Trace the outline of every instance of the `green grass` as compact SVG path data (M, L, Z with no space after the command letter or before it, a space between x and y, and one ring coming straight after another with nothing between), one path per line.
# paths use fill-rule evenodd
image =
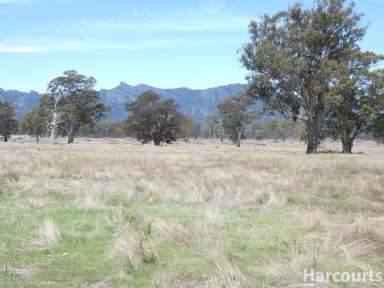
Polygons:
M7 266L10 272L14 268L37 267L38 272L31 277L19 277L11 272L0 274L0 287L38 287L44 282L49 282L49 287L72 287L78 281L86 283L99 283L112 276L112 282L116 285L128 285L125 281L119 281L118 273L125 269L123 265L107 254L113 244L114 228L106 219L118 211L121 211L127 224L132 225L137 232L143 234L145 229L144 224L137 224L139 218L148 219L155 218L173 221L188 226L200 219L204 221L201 211L208 209L204 204L185 204L145 203L139 201L127 203L123 206L98 209L60 208L12 213L12 207L0 210L0 242L5 245L3 251L9 251L0 258L0 266ZM233 255L232 260L245 274L256 281L262 279L261 273L257 273L256 269L266 256L284 255L288 250L283 238L287 227L293 227L292 222L297 221L292 215L281 213L268 213L258 214L234 208L222 210L224 221L218 224ZM144 287L149 284L156 272L174 273L186 279L203 279L217 272L213 259L196 245L187 246L170 244L155 235L148 235L159 255L159 263L144 264L136 271L129 274L129 287ZM25 251L22 246L33 238L40 224L45 219L53 219L61 232L61 239L54 248L43 251ZM271 243L269 239L263 239L266 234L275 237L275 241ZM55 201L62 200L54 194Z
M361 271L365 266L377 272L384 268L380 252L363 257L347 256L343 248L356 240L363 244L373 240L373 248L380 248L382 242L363 237L373 234L384 235L384 231L378 230L384 208L382 193L384 186L382 174L383 153L347 156L343 155L317 155L309 158L296 148L278 147L268 151L257 151L269 148L249 145L240 150L230 145L209 144L205 145L182 144L158 148L133 144L109 145L102 143L67 146L42 145L40 152L26 150L26 146L0 146L0 156L5 159L0 171L0 287L73 287L88 288L94 284L104 283L106 287L155 288L204 287L207 282L213 279L228 281L233 280L248 284L239 287L284 287L302 282L302 270L315 268L321 271ZM156 260L138 262L137 269L133 269L128 260L113 252L117 241L123 231L133 234L140 243L147 243L156 254ZM60 238L45 249L29 248L39 235L41 226L48 218L60 232ZM150 286L157 279L162 286ZM363 246L368 252L372 254L371 246ZM344 234L352 239L340 240ZM11 148L18 151L14 154L9 152ZM218 284L207 288L223 287ZM338 287L351 287L344 283Z
M146 287L157 273L177 275L186 281L204 280L218 273L215 261L209 253L209 249L215 249L214 242L220 243L224 240L230 252L229 260L253 283L263 283L266 279L260 267L279 261L288 261L293 249L298 249L299 238L309 233L303 229L294 211L256 213L234 208L221 210L221 222L212 224L212 229L220 231L219 236L224 239L216 239L212 236L211 245L202 250L197 243L189 246L177 245L164 241L156 235L148 235L159 255L159 263L142 264L137 271L128 271L124 264L109 256L108 251L112 248L115 229L106 219L121 210L125 222L141 235L145 234L145 224L139 224L138 219L163 219L190 226L197 221L205 221L201 212L210 208L205 205L199 204L171 204L137 201L127 203L123 206L98 209L87 209L69 208L10 213L10 208L0 210L0 241L4 246L3 251L8 251L0 258L0 266L7 266L10 272L0 273L0 287L48 287L83 287L109 279L109 284L115 287ZM43 219L53 219L61 232L61 239L54 248L44 251L25 251L22 246L33 237ZM12 268L37 267L37 272L30 277L22 277L12 273ZM355 266L337 266L333 269L354 270ZM121 270L126 274L127 278L120 279ZM331 267L329 262L327 268Z

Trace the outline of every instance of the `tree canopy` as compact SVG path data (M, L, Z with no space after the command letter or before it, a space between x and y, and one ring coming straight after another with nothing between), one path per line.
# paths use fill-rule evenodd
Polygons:
M254 101L247 93L242 92L237 95L222 102L218 106L223 125L225 131L229 136L233 143L240 147L241 140L244 136L245 129L247 125L251 123L258 115L258 113L248 110Z
M180 131L179 133L180 137L184 138L184 139L187 143L191 137L196 138L200 135L201 131L200 130L200 125L193 120L193 119L186 117L181 117L180 122Z
M327 111L325 119L325 136L332 136L336 139L340 139L342 143L342 153L351 153L354 141L356 137L363 133L369 133L372 121L376 121L372 117L375 115L376 107L379 104L378 99L381 95L373 92L371 88L378 76L377 72L371 69L382 57L370 52L363 52L356 50L351 53L345 61L339 63L335 76L334 76L326 98L327 102Z
M320 140L320 133L326 113L326 96L339 63L358 47L358 42L364 37L366 28L360 24L361 20L361 15L355 12L353 2L349 4L344 0L316 0L314 8L306 9L298 3L287 11L280 12L272 16L264 16L260 22L253 21L249 26L250 42L244 46L241 60L243 64L250 72L248 78L253 96L264 101L269 109L290 116L295 120L299 118L305 122L308 130L307 153L316 153L317 147Z
M0 134L3 138L3 142L7 142L10 137L13 133L17 132L17 121L15 117L15 108L11 103L7 102L1 102L0 100Z
M126 129L128 133L135 136L137 140L146 143L153 141L156 146L160 145L163 143L171 143L177 140L177 136L180 132L181 123L184 116L177 110L177 106L174 99L165 100L161 101L159 95L151 91L149 91L140 95L135 101L126 104L126 109L129 115L126 124Z
M58 77L52 80L48 85L48 93L44 102L51 115L50 120L51 138L56 136L56 132L59 127L60 126L68 138L68 143L73 143L76 134L81 126L82 125L91 125L104 116L108 110L106 106L100 102L101 98L98 91L94 90L94 86L96 85L96 80L92 77L85 76L73 70L64 72L64 75Z
M369 88L369 94L373 96L375 103L371 109L371 117L369 123L369 131L373 133L373 136L381 142L384 142L384 69L380 69L375 71L372 82Z
M47 131L48 119L48 115L44 109L41 108L43 107L37 106L39 107L34 107L32 110L25 114L20 123L20 128L21 132L35 137L36 138L36 142L39 142L39 137Z

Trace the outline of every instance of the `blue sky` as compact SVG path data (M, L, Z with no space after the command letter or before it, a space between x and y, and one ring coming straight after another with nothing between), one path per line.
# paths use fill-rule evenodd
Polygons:
M0 0L0 87L4 89L34 90L42 92L46 89L47 82L66 70L75 69L84 74L94 76L98 81L98 88L113 88L123 81L133 85L143 83L163 88L187 87L194 88L205 88L232 83L244 83L246 72L239 62L237 51L248 39L247 26L251 19L258 19L261 15L274 13L290 6L296 0L178 0L29 0ZM363 48L384 54L384 18L382 14L384 10L384 0L357 0L357 9L365 14L364 23L370 24L366 38L362 44ZM313 0L300 0L306 5L310 5Z

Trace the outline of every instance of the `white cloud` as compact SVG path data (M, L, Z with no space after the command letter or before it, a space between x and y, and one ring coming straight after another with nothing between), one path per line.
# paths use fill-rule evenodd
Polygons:
M102 42L96 41L59 40L51 39L37 40L33 41L33 40L28 39L24 41L17 40L16 43L0 43L0 53L31 53L54 52L91 51L94 50L133 50L138 49L138 47L125 43Z
M20 3L28 3L32 1L33 0L0 0L0 4L5 4Z
M131 43L125 42L102 41L98 40L79 40L35 39L27 39L23 40L19 39L17 41L9 42L0 42L0 54L9 53L33 53L56 52L77 52L100 51L135 51L157 49L167 49L181 47L200 47L220 45L233 40L228 38L212 38L202 42L185 39L173 40L158 39L147 41L143 41Z
M177 20L149 19L144 21L135 21L128 18L113 19L95 20L91 21L83 19L80 24L75 27L62 26L59 30L75 31L75 29L79 29L84 32L95 31L111 31L115 32L124 31L140 31L177 32L200 31L231 31L246 30L250 21L250 18L237 16L223 18L217 17L216 18L210 17L198 17L186 20L183 19Z
M211 31L235 31L246 30L252 18L241 15L234 15L228 12L227 3L223 0L205 0L197 9L170 14L164 13L159 14L154 11L146 9L144 10L134 6L128 11L123 11L125 16L120 18L82 19L79 23L73 24L66 23L56 27L55 32L76 32L80 33L105 32L190 32L199 31L197 32Z
M202 47L220 45L228 43L239 42L238 36L240 31L246 32L251 18L238 15L228 15L226 0L204 0L196 10L186 11L182 14L178 13L167 16L163 14L159 15L153 10L143 10L133 6L131 10L124 13L125 17L117 18L93 19L83 19L71 23L59 22L59 26L52 25L52 28L45 28L44 33L51 36L44 38L43 34L34 38L23 37L18 39L13 37L0 43L0 53L31 53L85 51L121 51L155 49L162 49L178 47ZM229 36L207 37L203 32L230 32L236 32ZM23 2L29 2L34 0L0 0L0 3ZM189 32L201 32L191 36L185 36ZM161 39L152 39L153 34L158 34ZM57 2L66 2L72 0L50 0ZM161 36L162 32L169 32L167 37ZM132 41L127 39L137 39ZM224 35L223 33L217 35Z
M42 52L45 50L44 47L40 46L19 45L13 45L1 44L0 42L0 53L35 53Z

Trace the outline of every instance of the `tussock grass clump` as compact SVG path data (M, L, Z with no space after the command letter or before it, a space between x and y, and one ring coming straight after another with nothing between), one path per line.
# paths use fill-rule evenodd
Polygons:
M61 234L59 229L55 222L51 219L45 219L42 224L41 224L37 233L36 239L31 242L32 243L27 244L27 249L30 250L47 250L51 249L55 247L59 241L61 237Z
M154 218L149 221L152 233L160 237L165 241L171 243L175 245L184 245L188 246L193 244L193 236L190 230L185 226L181 224L177 223L173 221L167 221L160 218Z
M120 231L117 233L115 241L111 252L113 257L119 260L125 266L128 271L135 271L144 263L154 263L158 261L159 257L152 244L147 240L140 236L128 226L120 227Z
M221 287L226 288L248 288L253 287L249 281L243 274L238 267L231 262L230 259L221 257L218 255L214 260L219 271L219 276L214 277L205 282L204 288L217 288Z
M339 228L341 232L336 242L343 250L348 258L355 259L364 258L368 258L372 261L374 259L381 261L384 256L384 217L376 218L377 217L371 218L358 217L353 223Z
M82 208L89 209L101 209L106 206L105 205L104 195L98 191L92 191L92 189L86 189L82 188L79 192L77 196L78 206Z

